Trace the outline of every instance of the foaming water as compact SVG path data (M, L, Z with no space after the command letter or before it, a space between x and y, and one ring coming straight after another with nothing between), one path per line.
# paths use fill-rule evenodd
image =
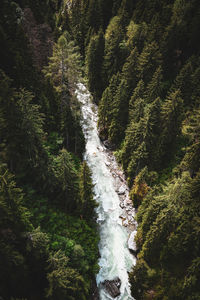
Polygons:
M81 105L82 117L81 125L82 127L86 142L85 160L87 161L92 173L92 178L94 185L94 191L96 199L99 205L96 210L97 214L97 221L99 225L100 237L99 247L100 257L99 262L100 270L96 278L101 300L113 299L103 288L101 284L104 280L112 280L117 277L121 279L120 296L114 299L121 300L129 300L133 299L130 292L130 287L128 279L128 274L135 262L135 258L130 253L127 246L128 232L124 227L120 218L119 218L122 213L119 197L115 189L113 177L106 163L107 159L107 153L99 138L97 128L97 109L90 99L90 95L87 91L84 85L80 83L76 92L79 101Z

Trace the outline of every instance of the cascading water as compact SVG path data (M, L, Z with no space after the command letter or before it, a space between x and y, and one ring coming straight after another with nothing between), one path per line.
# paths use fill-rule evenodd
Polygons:
M99 264L100 270L96 278L98 289L99 287L100 300L113 299L109 293L104 289L101 283L107 280L111 280L118 278L121 280L120 295L115 299L120 300L132 300L128 278L128 273L136 261L133 255L129 252L127 243L128 237L128 231L122 224L122 220L120 217L123 213L120 203L119 195L116 191L116 188L113 176L109 168L108 155L98 136L97 125L97 109L90 99L90 95L87 91L84 85L80 83L76 92L79 101L81 105L82 117L81 123L86 142L85 160L87 161L92 173L92 178L94 185L94 191L96 199L99 205L96 211L97 213L97 221L99 225L100 237L99 249L100 255Z

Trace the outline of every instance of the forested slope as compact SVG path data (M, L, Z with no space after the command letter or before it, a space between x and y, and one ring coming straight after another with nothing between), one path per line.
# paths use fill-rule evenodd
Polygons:
M92 185L88 168L82 161L84 141L79 122L79 106L74 95L75 85L82 74L86 74L88 87L99 107L99 130L102 140L107 140L125 171L131 191L130 195L134 205L138 209L137 220L139 225L137 234L138 258L136 266L130 276L133 297L138 300L143 299L196 300L200 298L200 169L200 42L199 38L200 22L200 5L198 0L145 0L63 0L34 1L28 0L15 1L1 0L0 34L0 204L0 296L4 299L91 299L91 282L97 269L96 262L98 256L97 245L98 240L95 225L91 217L95 204L92 194Z
M69 23L75 39L78 43L85 58L88 86L99 109L99 130L101 138L108 141L122 165L126 174L131 191L130 195L134 205L138 210L137 218L139 225L136 239L139 251L137 264L130 276L133 296L137 299L200 299L199 281L200 277L199 267L200 261L200 152L200 132L199 128L200 114L200 46L199 41L200 19L200 1L170 0L158 1L154 0L140 1L125 0L119 1L80 1L72 1L69 17Z
M93 280L98 269L97 263L98 253L97 245L98 237L94 217L94 208L96 204L93 198L91 177L87 164L82 162L82 154L84 150L84 139L79 123L80 115L78 103L74 95L75 86L80 77L81 69L81 61L79 51L72 40L70 34L59 29L56 19L60 9L60 1L13 1L1 0L0 34L1 45L0 50L0 299L87 299L91 297Z

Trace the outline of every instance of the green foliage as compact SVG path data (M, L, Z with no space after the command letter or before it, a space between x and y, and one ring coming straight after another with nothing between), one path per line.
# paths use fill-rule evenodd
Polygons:
M123 28L121 22L121 18L118 16L114 16L116 17L112 18L106 30L105 35L105 44L104 61L103 68L105 75L105 84L107 85L111 78L113 74L117 73L121 68L122 66L122 59L124 56L124 51L122 47L119 46L122 44L120 44L123 40Z
M60 298L63 299L76 299L77 293L81 299L86 300L87 291L84 285L84 281L82 277L78 273L78 272L68 267L68 260L66 256L60 251L59 251L50 256L49 261L49 272L47 275L49 286L46 291L46 297L50 299Z
M66 151L68 150L62 149L60 153L61 154L54 158L52 165L53 171L55 178L56 182L56 186L60 186L60 190L57 193L56 200L61 203L60 204L63 208L66 211L76 209L76 203L78 196L78 176L70 154L70 153Z
M120 82L120 75L118 72L115 76L114 74L112 78L111 78L109 86L106 88L102 96L101 100L99 104L99 120L98 124L100 131L100 136L104 139L108 138L108 130L111 124L112 120L113 111L113 107L114 97L116 96L117 88Z
M29 214L27 210L23 205L23 194L21 189L16 187L16 184L14 180L13 175L9 173L9 171L5 165L1 164L0 167L0 202L1 228L12 231L17 232L25 231L31 228L31 225L29 221Z
M90 220L94 217L94 210L96 206L97 208L97 204L94 199L93 190L93 186L91 178L91 173L85 161L84 161L81 167L80 174L80 200L78 209L80 212L80 213L85 219Z
M144 46L144 42L147 34L147 28L148 28L146 23L137 24L132 21L134 20L131 20L130 23L127 28L127 45L130 50L135 48L136 46L140 52L141 52Z
M44 73L46 77L51 79L53 85L59 93L62 93L62 101L64 101L64 93L70 92L74 91L75 88L80 76L80 55L78 51L78 48L70 38L69 33L66 32L58 38L58 42L54 45L52 58L50 57L49 65L44 68Z
M99 119L98 124L100 135L103 140L108 139L125 171L131 191L130 195L134 204L138 209L137 217L139 224L136 240L140 251L139 259L130 278L131 279L133 296L137 299L198 299L200 293L196 283L200 275L192 269L194 260L198 265L199 251L193 250L198 248L199 243L193 233L198 236L198 196L193 194L192 190L199 177L199 106L200 102L199 93L200 76L199 61L199 43L193 41L198 40L199 22L198 16L200 7L198 1L187 1L171 0L149 1L117 1L113 6L113 15L105 31L105 47L103 64L104 78L104 89L99 105ZM95 62L96 58L91 51L87 58L91 64Z
M98 271L97 262L98 253L97 246L98 241L96 229L91 216L96 205L92 193L92 184L88 167L80 161L84 147L84 140L79 123L80 108L73 94L83 70L79 49L85 61L89 88L99 106L99 129L101 138L109 140L116 151L128 178L134 204L138 209L137 219L139 224L136 240L139 250L137 263L130 277L133 296L137 299L181 299L191 300L199 298L199 218L199 170L200 166L199 143L200 70L199 65L199 1L171 0L154 1L109 0L41 1L21 0L16 2L1 0L0 37L1 41L0 58L1 67L0 76L0 154L1 158L0 177L0 209L1 219L0 254L1 258L0 291L4 299L88 299L92 297L90 289L94 274ZM46 25L53 33L48 42L43 42L46 48L53 42L53 53L48 47L49 63L42 74L34 65L34 48L40 49L43 38L36 30L31 36L25 31L28 26L35 30L31 20L25 19L27 8L33 12L36 24L42 33Z
M160 52L159 48L156 42L155 41L151 43L144 46L143 50L139 57L138 62L138 76L140 80L141 78L144 82L148 83L151 79L158 66L162 63L162 56Z
M139 209L138 218L141 222L137 234L137 242L139 247L141 247L141 251L139 255L140 259L145 259L150 268L160 268L160 273L153 284L156 288L157 283L162 284L163 290L161 295L167 293L171 298L176 297L182 297L186 299L187 295L187 287L183 293L181 287L188 279L187 273L183 272L184 266L187 260L186 268L191 264L193 260L198 259L199 255L198 245L199 233L199 197L196 193L196 189L199 183L199 173L195 179L191 179L188 173L183 173L182 177L173 181L160 192L149 195L144 201ZM177 276L178 280L176 289L167 282L170 276L176 278ZM198 289L194 280L193 292L198 294ZM144 276L144 280L147 281Z
M147 186L145 177L149 176L147 174L148 172L147 167L144 167L136 177L134 181L133 187L132 188L130 192L130 197L133 202L134 207L138 208L138 207L141 203L146 195L149 189L148 184Z
M92 94L94 98L95 102L97 102L100 100L102 92L103 92L102 71L102 67L104 51L104 37L103 32L101 29L98 34L91 37L89 44L87 48L86 59L86 70L88 81L88 87Z
M5 299L54 299L88 299L92 294L91 288L94 276L98 270L97 264L98 252L97 248L98 240L98 235L95 224L89 220L79 219L81 213L78 206L81 197L80 170L81 158L84 147L84 139L79 122L80 116L80 108L74 95L74 91L82 73L82 66L79 50L68 33L60 35L58 26L63 26L64 18L59 10L61 4L58 0L42 1L21 0L16 3L11 1L3 0L1 4L0 36L2 43L0 59L1 66L0 75L0 213L0 286L1 296ZM50 54L49 65L44 67L44 73L40 71L44 64L35 69L35 48L39 52L44 45L44 54ZM91 190L86 204L92 214L94 205ZM58 37L52 53L50 47L53 37L50 32L52 28ZM89 170L87 170L87 182L85 186L88 192L90 187ZM43 36L46 29L49 33L48 38ZM31 17L27 18L28 10ZM43 57L46 62L48 57Z

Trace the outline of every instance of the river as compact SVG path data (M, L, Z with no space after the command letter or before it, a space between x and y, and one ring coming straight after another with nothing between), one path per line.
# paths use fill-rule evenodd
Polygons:
M112 280L119 277L121 281L120 292L120 296L114 299L121 300L132 300L128 278L128 273L136 262L135 258L130 252L128 248L128 237L130 234L130 229L125 228L122 224L123 221L128 222L124 214L124 210L120 206L120 193L116 191L117 185L116 179L119 181L119 177L116 173L116 166L117 164L114 157L106 149L99 138L97 128L97 109L96 105L92 103L90 95L83 84L79 83L76 93L81 106L82 118L81 124L86 142L86 148L84 157L92 173L92 178L94 186L95 199L99 205L96 210L100 236L99 249L100 256L99 261L100 270L96 278L98 288L101 300L113 299L105 289L101 283L107 280ZM121 194L126 194L128 190L125 181L123 184ZM132 216L129 216L133 223L135 222ZM126 198L126 195L121 196Z

